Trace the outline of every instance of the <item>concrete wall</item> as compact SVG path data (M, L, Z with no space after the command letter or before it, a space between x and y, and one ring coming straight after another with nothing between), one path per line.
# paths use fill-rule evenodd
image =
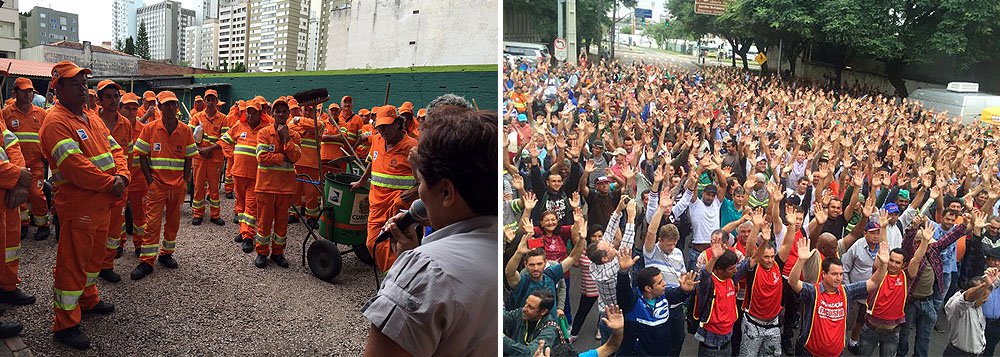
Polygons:
M18 1L12 0L10 1L5 1L0 11L0 57L7 58L20 58L19 54L20 50L20 36L21 34L20 21L18 10Z
M348 8L331 10L325 69L365 68L377 68L496 63L499 25L496 13L498 6L497 0L415 0L403 2L395 0L353 0Z
M83 67L92 69L95 76L133 75L139 72L138 57L93 52L88 49L81 50L47 45L40 45L21 50L21 59L34 61L54 63L65 60L69 60ZM88 42L85 46L90 46Z
M452 93L463 96L469 100L475 99L479 107L484 110L498 108L496 87L499 79L496 70L490 71L479 69L474 71L456 72L421 73L340 74L325 74L321 72L292 72L285 75L235 74L195 75L194 83L229 83L230 87L218 87L222 100L228 102L224 108L228 110L229 105L240 99L250 99L259 94L270 100L283 95L289 95L309 89L324 87L328 90L332 99L338 101L345 95L352 95L358 109L383 104L387 80L391 83L389 103L397 106L406 101L411 101L419 109L441 94Z

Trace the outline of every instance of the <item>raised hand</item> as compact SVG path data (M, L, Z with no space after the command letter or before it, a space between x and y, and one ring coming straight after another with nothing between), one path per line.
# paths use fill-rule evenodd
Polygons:
M883 229L885 229L889 223L889 216L886 210L881 208L878 212L878 222L879 226Z
M875 199L875 195L871 195L865 200L865 204L862 208L862 212L866 217L870 217L876 212Z
M711 252L713 257L718 257L725 253L725 249L723 246L721 239L713 235L711 239L710 246Z
M512 186L515 190L519 191L523 190L524 186L524 183L523 178L520 174L516 173L512 173L513 177L512 182Z
M631 257L631 250L624 246L619 250L618 256L619 264L621 271L627 271L639 260L640 256Z
M595 161L592 159L588 160L587 160L584 167L584 171L589 174L596 170L596 166Z
M695 271L690 271L680 276L682 277L679 278L680 287L683 291L688 292L693 291L694 289L701 280L696 280L697 276Z
M636 176L636 172L634 168L629 165L629 166L624 167L622 170L622 175L627 179L631 179Z
M632 202L630 202L626 207L626 213L627 215L630 219L636 217L637 209L636 204Z
M504 233L505 243L509 243L513 241L513 240L516 236L515 231L515 229L510 227L505 227L504 229Z
M887 243L885 244L879 244L879 251L877 255L878 260L883 264L887 264L889 260L889 247Z
M810 239L803 237L797 243L797 247L798 259L803 260L808 259L812 256L814 251L810 249Z
M524 196L522 198L525 208L526 211L531 211L535 207L538 202L538 200L535 194L531 192L526 192Z
M619 212L626 207L626 203L629 199L628 195L623 194L620 198L618 205L616 207L615 212Z
M581 207L581 203L580 194L577 192L573 192L569 201L570 206L574 209L580 208Z
M611 304L612 305L607 305L605 310L608 317L602 319L607 327L613 330L618 330L623 329L624 325L624 316L622 311L617 305Z
M762 208L758 208L753 211L752 217L752 221L754 225L758 227L762 227L765 224L766 220L764 213Z
M986 227L988 220L988 214L977 209L974 209L973 212L974 227L981 230Z

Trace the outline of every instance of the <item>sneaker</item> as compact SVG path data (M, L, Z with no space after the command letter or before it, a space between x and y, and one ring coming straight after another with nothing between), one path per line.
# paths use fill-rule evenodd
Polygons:
M258 254L254 261L254 265L258 268L265 268L267 264L267 256L259 254Z
M149 274L153 271L152 265L145 263L139 263L137 267L133 271L131 274L131 280L139 280L143 278Z
M141 248L135 248L134 252L134 256L139 259Z
M569 339L569 343L571 344L575 343L575 342L578 338L579 337L575 335L571 335Z
M234 242L239 243L243 242L244 240L244 239L240 233L237 233L234 238Z
M253 239L244 239L242 243L242 251L245 253L250 253L254 251L255 247L255 245Z
M36 300L35 296L24 292L20 289L17 288L11 291L0 291L0 303L4 303L16 305L21 306L34 304Z
M315 229L318 228L318 219L316 218L308 218L307 221L307 225L311 228Z
M36 241L40 241L44 240L48 238L50 234L50 229L47 225L43 227L38 227L33 238Z
M226 192L225 195L226 198L229 199L234 199L234 196L233 192Z
M120 275L116 273L113 269L103 269L99 272L98 277L108 282L113 283L117 283L121 281Z
M273 254L269 257L275 264L283 268L287 268L289 267L289 263L283 254Z
M299 217L295 215L289 215L287 220L288 222L288 224L292 224L300 222L299 221Z
M0 322L0 338L6 338L13 337L19 335L23 328L22 324L18 322Z
M26 225L22 225L21 228L20 235L20 239L21 241L25 241L27 240L30 233L30 226Z
M176 269L178 267L178 263L176 261L172 256L172 254L163 254L159 256L157 260L163 265L168 268L172 269Z
M232 220L232 223L235 224L239 224L239 222L238 218L234 216Z
M114 305L104 300L100 300L99 303L92 308L87 310L83 310L81 314L90 315L94 314L101 315L106 315L114 312Z
M87 350L90 346L90 339L83 333L78 325L72 327L54 332L54 338L61 343L79 350Z
M225 225L225 221L218 217L214 218L212 218L211 217L210 222L215 224L219 226L223 226Z
M116 253L115 258L116 259L120 258L123 254L123 248L124 247L120 246L116 249Z
M194 217L192 220L191 224L195 226L201 225L203 222L203 218L201 217Z
M600 340L601 338L601 333L599 329L598 329L595 335L595 340Z

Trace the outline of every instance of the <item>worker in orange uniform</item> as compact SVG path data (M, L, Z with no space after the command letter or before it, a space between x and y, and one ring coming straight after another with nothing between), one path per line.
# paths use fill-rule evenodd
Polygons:
M207 151L207 147L212 147L229 129L225 116L217 110L218 106L225 103L218 99L218 93L213 89L209 89L204 93L205 110L193 115L189 125L193 127L201 126L204 132L202 141L198 144L199 148L199 155L194 158L195 169L194 174L194 193L192 201L193 218L191 224L198 225L202 223L205 210L206 187L211 222L221 226L225 224L220 215L220 208L219 185L224 156L216 150Z
M306 175L310 181L320 181L319 168L319 155L316 125L316 115L317 111L315 106L303 106L302 111L302 116L294 117L288 125L289 129L298 133L301 139L301 156L294 166L296 175ZM305 182L295 181L295 194L288 212L288 223L298 222L299 208L303 206L307 224L312 227L317 227L320 210L319 205L320 192L311 184Z
M194 102L190 113L192 119L197 113L205 110L207 105L205 101L201 95L195 95ZM224 103L219 103L222 104Z
M145 197L149 186L144 179L139 158L134 149L135 139L138 139L145 125L138 120L139 97L133 93L127 93L121 99L120 112L129 122L132 128L132 136L133 140L126 148L127 160L129 164L130 182L127 189L128 208L131 213L132 223L132 237L135 257L139 257L145 234ZM123 235L119 244L120 248L125 242L125 236ZM139 178L134 180L131 178Z
M30 231L29 224L37 227L34 237L35 240L45 240L50 234L48 215L49 206L41 189L45 174L43 156L41 151L38 131L46 114L42 108L32 105L35 91L32 82L26 78L20 77L15 80L14 103L3 108L2 115L7 128L17 137L21 151L25 161L25 167L32 171L33 181L29 188L28 204L21 207L20 222L20 239L26 239Z
M363 123L358 135L358 140L356 143L355 152L358 158L367 161L368 155L370 153L371 145L371 137L374 133L374 119L375 115L374 111L370 111L364 109L358 113Z
M53 203L60 219L60 228L54 275L54 338L64 344L81 350L89 348L90 340L79 327L82 313L107 314L114 311L114 305L101 299L95 284L106 249L109 214L114 201L122 196L128 183L127 168L116 166L112 151L118 145L110 135L100 118L83 109L86 101L86 75L92 71L79 67L71 61L63 61L54 65L50 87L54 89L59 101L48 113L39 132L42 151L52 170L54 185Z
M185 181L191 180L192 159L197 153L191 128L179 122L176 117L179 101L172 91L162 91L157 95L158 107L162 114L162 119L147 124L136 142L134 149L139 156L144 178L149 186L147 195L146 216L146 234L140 253L140 262L131 274L131 280L140 280L153 271L154 259L164 266L171 269L178 268L174 255L180 218L180 210L186 191ZM163 221L163 241L160 241L160 226Z
M86 107L87 109L96 113L98 108L98 100L96 92L94 89L88 89L88 101Z
M265 126L257 132L257 159L258 163L255 186L257 211L259 216L255 241L255 247L257 254L254 265L259 268L265 268L268 256L276 265L287 268L289 264L283 253L285 248L288 223L284 216L290 205L295 193L295 187L287 183L294 181L296 174L293 165L301 158L300 135L288 128L287 123L290 112L286 99L280 98L272 103L272 112L275 120L273 124Z
M29 194L29 187L33 185L33 175L24 165L24 159L20 151L16 136L6 128L5 124L0 119L0 129L3 133L4 145L0 147L0 199L4 204L4 209L0 210L0 242L5 246L13 245L18 248L20 244L20 235L18 231L20 227L18 211L20 205L27 201ZM14 282L18 281L17 270L11 272L9 268L17 268L19 260L19 249L6 250L5 261L9 261L4 269L0 269L0 282L10 281ZM0 322L0 338L6 338L16 336L22 331L23 327L20 323ZM31 297L30 303L34 302L34 296L24 294ZM16 288L12 293L21 292ZM15 297L10 292L8 296Z
M401 104L398 111L400 116L404 118L404 125L405 133L410 136L416 139L417 137L416 133L411 129L416 126L414 118L414 107L412 103L407 101Z
M234 199L234 181L232 173L232 169L234 165L233 148L232 146L228 146L223 149L223 154L226 160L226 164L223 190L224 190L226 199ZM240 118L244 115L242 111L245 105L242 101L238 101L230 107L230 110L226 117L226 124L231 129L241 120ZM238 215L234 213L233 224L239 224Z
M426 118L426 108L420 108L417 112L416 116L411 125L407 129L411 136L415 138L415 139L419 139L420 132L419 128L421 124Z
M112 138L120 145L124 145L123 151L134 143L131 122L119 113L120 99L119 91L121 86L111 80L103 80L96 86L99 100L98 115L102 122L109 131ZM120 282L121 278L114 270L114 260L121 255L121 241L124 234L124 212L128 196L124 194L114 200L109 215L107 248L98 277L112 283ZM115 166L127 168L128 164L126 155L115 155ZM132 174L126 170L130 182Z
M156 94L151 91L145 91L143 95L143 102L138 111L139 122L140 121L145 124L155 120L159 120L161 118L161 114L156 106Z
M322 167L320 168L324 175L331 167L340 172L343 172L345 166L343 164L333 165L328 164L328 163L345 155L340 149L343 148L343 137L338 122L341 110L340 104L332 103L328 106L328 110L322 117L320 123L322 130L320 141Z
M367 246L378 268L384 272L391 267L396 257L387 241L375 246L374 242L386 221L403 209L408 208L410 203L416 199L416 183L410 163L407 159L411 149L416 146L417 141L405 134L402 117L398 116L393 105L381 106L376 114L375 128L379 135L372 137L372 150L370 156L371 162L359 181L351 183L352 190L360 188L370 179L369 208Z
M263 118L260 100L251 100L244 103L245 117L227 132L216 144L220 147L231 146L234 153L233 166L233 174L235 181L235 193L236 199L234 211L239 217L239 232L234 241L242 244L242 249L246 254L254 251L254 238L256 234L257 219L256 196L255 191L258 165L256 153L257 141L257 134L267 124ZM204 150L218 150L215 146Z

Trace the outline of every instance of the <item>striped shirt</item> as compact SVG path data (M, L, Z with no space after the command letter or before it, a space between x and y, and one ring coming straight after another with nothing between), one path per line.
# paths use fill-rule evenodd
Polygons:
M591 261L586 255L582 255L580 262L581 268L581 294L584 296L593 298L598 296L597 284L590 272Z
M598 301L599 311L604 311L605 304L617 302L616 288L617 280L617 274L620 269L618 258L615 254L610 262L602 264L592 264L590 272L596 283L599 296ZM614 212L610 218L608 226L601 239L606 242L613 245L614 238L618 228L619 223L622 217L621 212ZM633 222L626 222L621 245L630 252L634 243L635 230L635 226Z

